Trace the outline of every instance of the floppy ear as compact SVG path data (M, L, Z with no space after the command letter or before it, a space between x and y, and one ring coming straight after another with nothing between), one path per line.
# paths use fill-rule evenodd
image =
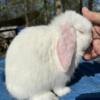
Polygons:
M64 71L62 72L67 72L72 62L73 56L75 52L75 44L76 38L75 40L76 36L75 34L76 34L74 29L70 26L66 25L63 25L61 28L61 36L60 34L59 38L57 42L57 46L56 50L57 54L57 57L60 63L60 70Z

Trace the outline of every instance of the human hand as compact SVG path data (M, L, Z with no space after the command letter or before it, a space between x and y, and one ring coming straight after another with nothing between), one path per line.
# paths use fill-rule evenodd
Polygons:
M92 35L93 37L92 46L90 50L85 52L84 57L84 59L89 60L94 58L100 55L100 13L93 12L89 10L85 7L83 7L82 10L83 16L84 16L90 20L94 25L92 29Z

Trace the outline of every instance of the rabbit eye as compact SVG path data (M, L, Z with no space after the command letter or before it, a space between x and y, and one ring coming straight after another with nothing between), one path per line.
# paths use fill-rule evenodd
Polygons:
M80 33L84 34L83 30L76 27L77 26L72 26L75 30L80 32Z
M83 34L85 33L81 30L77 30L81 33Z

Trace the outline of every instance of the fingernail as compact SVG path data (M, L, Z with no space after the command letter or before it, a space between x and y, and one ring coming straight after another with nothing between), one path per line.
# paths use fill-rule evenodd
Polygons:
M90 60L91 58L91 54L88 54L88 53L84 55L84 59L86 60Z
M88 11L89 11L87 7L83 7L82 10L83 13L87 12Z

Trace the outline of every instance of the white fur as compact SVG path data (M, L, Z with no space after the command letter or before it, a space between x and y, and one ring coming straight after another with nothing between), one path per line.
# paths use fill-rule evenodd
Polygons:
M73 11L66 11L66 12L55 18L49 25L45 26L28 27L21 31L17 37L13 40L9 48L8 49L6 57L6 69L5 67L6 73L6 84L7 88L11 95L18 99L37 100L58 100L58 98L53 94L49 91L52 90L57 91L58 95L61 96L68 92L70 90L69 89L65 87L66 81L67 83L70 79L75 69L75 67L79 62L81 56L83 55L84 51L89 45L91 41L91 23L85 18ZM66 73L62 72L57 66L59 66L56 56L55 52L55 48L57 40L61 34L60 30L60 26L63 24L67 24L66 23L70 25L71 27L75 29L76 39L76 50L75 55L72 61L72 64Z

